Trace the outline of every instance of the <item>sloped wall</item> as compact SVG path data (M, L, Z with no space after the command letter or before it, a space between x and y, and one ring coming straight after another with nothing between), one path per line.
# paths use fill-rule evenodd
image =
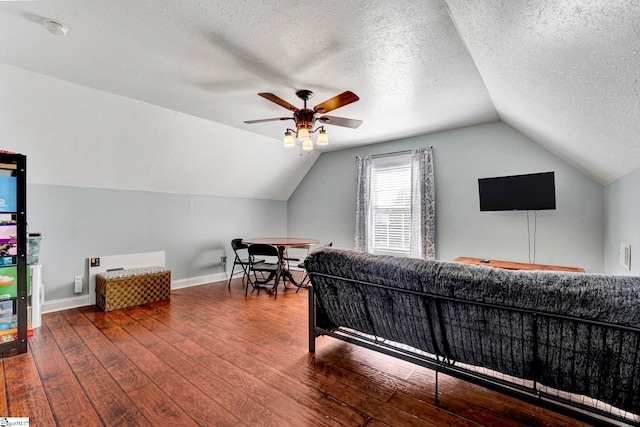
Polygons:
M34 183L110 189L249 198L286 201L317 158L317 153L301 156L299 150L283 150L281 139L272 139L149 104L73 84L0 64L0 116L3 130L1 148L22 153L28 156L29 167L28 182Z
M231 238L286 234L286 201L318 155L300 156L297 150L283 150L281 142L155 106L0 64L0 121L3 132L0 148L27 154L28 212L29 231L43 233L41 258L46 301L74 297L73 276L84 275L86 257L164 251L175 280L222 273L219 254L222 248L229 256Z

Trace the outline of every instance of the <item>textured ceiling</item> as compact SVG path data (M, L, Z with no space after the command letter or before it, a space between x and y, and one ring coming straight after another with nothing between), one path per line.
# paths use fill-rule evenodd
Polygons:
M482 1L448 0L449 6L462 38L469 49L501 119L604 184L609 183L640 166L640 2L597 0L547 0L525 1L500 0Z
M55 0L21 2L0 2L0 63L122 96L233 127L279 142L286 126L281 122L245 125L244 120L286 116L288 111L256 95L260 92L272 92L291 103L302 106L294 91L303 88L315 91L311 106L349 89L360 96L360 101L334 111L330 115L364 120L359 129L327 128L331 144L327 149L337 149L493 121L501 119L605 184L640 166L640 94L638 50L640 43L640 7L637 1L525 1L493 0L317 1L292 0L232 1L159 0L113 1ZM71 28L66 38L49 35L41 25L42 18L56 18Z

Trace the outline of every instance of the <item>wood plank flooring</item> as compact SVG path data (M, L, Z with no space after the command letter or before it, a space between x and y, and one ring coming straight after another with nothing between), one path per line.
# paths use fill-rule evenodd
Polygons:
M434 375L432 371L327 337L318 338L316 355L307 353L307 290L281 289L276 300L268 292L252 293L245 299L242 282L237 278L228 291L226 281L173 291L169 301L103 313L89 307L47 314L29 342L29 352L23 355L6 355L1 360L0 416L29 417L31 426L365 426L582 426L586 425L560 415L456 379L440 375L440 405L434 404Z

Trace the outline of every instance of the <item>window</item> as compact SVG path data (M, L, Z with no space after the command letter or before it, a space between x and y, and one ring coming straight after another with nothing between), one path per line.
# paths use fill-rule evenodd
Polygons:
M371 170L371 199L372 233L370 237L372 245L372 253L377 254L400 255L408 256L410 252L411 236L411 159L410 155L397 156L372 159Z
M356 217L354 249L371 253L405 256L429 259L435 259L435 197L432 148L420 148L401 154L357 157Z

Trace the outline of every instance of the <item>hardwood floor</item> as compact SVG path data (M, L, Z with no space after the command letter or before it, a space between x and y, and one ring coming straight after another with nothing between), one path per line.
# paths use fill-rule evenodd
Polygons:
M291 289L279 292L277 301L266 292L252 293L245 299L241 279L236 279L228 291L226 281L173 291L170 301L103 313L91 307L46 314L42 325L30 340L28 354L2 357L0 416L29 417L31 426L276 426L546 426L582 426L586 425L560 415L446 376L440 376L440 405L434 404L434 373L429 370L326 337L318 338L316 355L307 353L307 291Z

